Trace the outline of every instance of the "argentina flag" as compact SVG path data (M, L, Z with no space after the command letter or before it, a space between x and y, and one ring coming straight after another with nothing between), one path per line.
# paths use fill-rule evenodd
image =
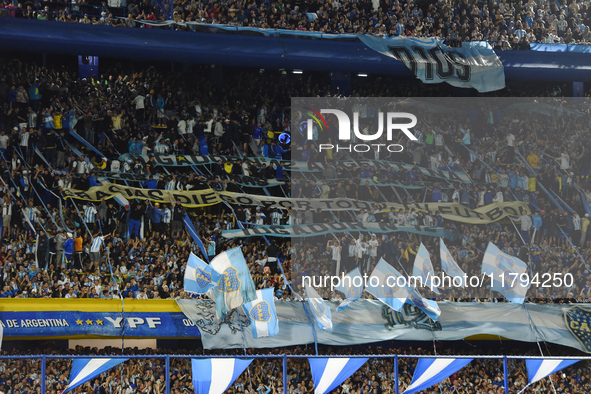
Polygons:
M487 275L489 278L483 278L488 281L491 281L490 277L492 276L492 284L491 289L499 292L504 295L506 299L514 303L523 304L528 288L529 290L530 283L521 282L520 276L527 273L527 264L515 257L502 252L499 248L489 242L482 263L481 273Z
M193 378L193 384L196 394L223 394L229 388L251 363L254 359L220 358L208 358L204 359L191 359Z
M340 282L339 286L335 286L335 290L342 292L346 296L346 300L344 301L338 306L337 311L339 312L347 308L349 304L356 300L360 298L363 292L364 288L363 283L363 279L358 268L356 268L347 274L342 276Z
M257 298L253 301L242 305L244 312L249 318L251 322L252 333L254 338L259 338L277 335L279 329L274 300L273 288L267 288L265 289L256 291Z
M205 294L208 290L212 289L217 285L220 275L216 272L207 264L191 252L185 271L184 278L184 291L197 294Z
M214 289L216 312L219 319L224 320L227 314L231 310L256 299L256 289L240 246L218 254L212 261L210 265L220 276L220 277Z
M384 260L381 258L370 276L377 278L377 280L370 280L367 284L366 291L373 295L380 301L397 311L401 311L406 300L409 295L407 281L401 274Z
M442 238L440 238L440 254L441 264L442 270L452 277L457 278L455 283L460 283L460 287L464 288L467 286L466 281L466 275L454 260L446 246Z
M441 294L438 290L432 283L432 279L435 275L432 263L430 259L429 253L425 246L421 243L418 251L415 258L413 269L413 276L416 277L421 278L423 284L437 294Z
M370 359L368 358L308 358L314 386L314 394L323 394L328 393L337 388Z
M529 384L534 383L556 372L576 363L581 360L571 359L545 359L547 360L539 359L525 359L528 374Z
M306 294L307 302L313 314L316 321L321 329L332 330L331 312L329 307L326 303L312 287L305 283L305 290Z
M112 368L128 360L130 358L78 358L73 360L69 383L62 392L62 394L74 389L93 379Z

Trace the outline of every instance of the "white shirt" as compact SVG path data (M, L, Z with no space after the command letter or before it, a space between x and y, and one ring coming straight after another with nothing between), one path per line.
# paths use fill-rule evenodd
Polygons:
M511 132L507 137L507 142L508 146L514 146L515 137Z
M133 101L134 105L135 103L136 110L143 109L145 108L145 97L141 95L137 95Z
M7 149L7 144L9 140L9 137L6 135L1 135L0 138L0 149Z

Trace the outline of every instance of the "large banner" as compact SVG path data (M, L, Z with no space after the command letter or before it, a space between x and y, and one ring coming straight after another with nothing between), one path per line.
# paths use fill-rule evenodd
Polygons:
M144 189L107 183L93 187L86 191L71 189L64 189L63 198L72 198L93 201L99 201L121 195L127 199L138 199L164 203L170 203L177 200L185 207L201 207L226 202L234 205L249 206L260 206L270 209L316 210L321 209L325 211L364 210L373 210L377 208L385 212L390 210L413 209L433 214L438 213L445 219L466 223L479 224L486 224L494 222L506 217L517 217L521 216L520 210L524 210L530 215L530 211L526 202L513 202L495 203L475 209L471 209L459 203L418 203L414 204L376 203L345 198L338 199L317 199L272 197L249 194L226 192L217 192L212 189L189 191L176 191L152 189Z
M453 86L465 88L474 88L480 92L487 92L499 90L505 87L504 66L488 42L482 41L463 42L460 48L451 48L444 45L439 38L425 38L403 37L380 38L368 35L359 35L359 39L370 48L387 56L403 62L423 83L439 83L446 82Z
M109 337L144 338L188 338L199 337L200 333L196 325L183 314L173 300L124 300L124 313L121 312L121 300L48 299L41 302L37 299L3 299L3 307L0 311L0 325L3 329L4 337L10 339L20 339L61 338L65 339Z
M369 300L359 300L350 304L347 309L337 313L338 302L326 302L331 310L333 330L316 330L318 344L335 346L346 346L391 340L426 341L454 341L477 335L488 335L526 342L544 341L574 348L591 353L591 341L588 334L591 326L591 304L529 304L521 305L510 303L467 303L440 302L441 316L435 324L417 307L406 304L400 313L377 301ZM314 342L313 332L301 302L280 301L276 303L276 310L279 321L279 331L277 336L254 339L250 327L245 327L243 335L225 322L212 324L206 317L215 312L213 302L206 300L177 300L178 304L188 318L196 323L201 331L203 344L206 349L251 347L258 348L304 345ZM239 318L234 314L232 322ZM241 320L248 319L241 314ZM528 320L528 311L532 321Z
M353 223L339 222L303 225L271 225L257 226L256 228L222 231L222 236L226 238L246 237L255 236L263 236L290 237L294 238L301 237L311 237L329 234L353 232L387 233L398 232L405 232L436 237L443 237L449 239L453 239L457 238L452 232L441 228L422 226L406 227L399 227L389 223L369 223L357 222Z

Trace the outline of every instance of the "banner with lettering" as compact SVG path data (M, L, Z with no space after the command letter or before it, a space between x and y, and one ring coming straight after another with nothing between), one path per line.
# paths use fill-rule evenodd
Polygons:
M439 83L446 82L452 86L464 88L473 88L482 93L499 90L505 88L505 81L504 66L489 43L485 41L477 41L463 42L461 47L448 47L438 38L420 38L399 36L385 38L368 35L358 35L359 39L370 48L384 55L403 62L419 80L425 83Z

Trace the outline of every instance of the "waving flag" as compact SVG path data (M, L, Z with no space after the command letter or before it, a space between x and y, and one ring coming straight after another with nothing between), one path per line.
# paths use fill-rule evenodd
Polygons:
M346 295L346 300L344 301L338 306L337 311L339 312L347 308L350 303L360 298L364 289L363 284L363 279L358 268L356 268L343 277L341 277L341 282L339 286L335 286L335 289L341 292Z
M521 283L520 278L521 274L527 273L527 266L524 262L513 256L504 253L489 241L482 263L481 273L493 276L491 289L499 292L504 295L507 300L516 303L523 304L528 288L529 290L530 283Z
M309 362L315 389L313 394L324 394L330 392L341 384L361 367L369 358L308 358Z
M191 252L184 275L184 291L199 294L204 294L209 290L214 288L218 283L220 275L216 272L207 264Z
M228 389L250 364L253 359L221 358L209 358L205 359L191 359L193 375L193 384L196 394L222 394Z
M308 283L305 283L305 289L307 301L318 324L321 329L325 329L332 330L331 312L329 307L326 303L311 286L308 286Z
M210 265L220 276L217 285L214 289L216 312L219 319L223 320L228 312L231 310L256 299L256 289L240 247L236 247L220 254L213 258Z
M466 288L466 275L454 260L446 246L442 238L440 238L440 254L441 264L442 270L446 272L449 275L454 278L459 278L461 285L459 286Z
M414 261L413 272L413 276L422 278L423 284L430 288L434 293L441 294L436 287L432 285L432 279L435 275L432 263L431 262L429 252L421 242L419 249L417 253Z
M417 307L427 314L433 321L437 321L441 313L439 307L436 302L424 298L420 294L415 288L409 286L409 296L406 301L406 303Z
M188 215L188 214L185 213L183 220L185 227L187 231L190 235L199 248L202 254L209 264L209 259L206 248L205 247L196 230L193 224Z
M526 359L526 365L528 374L529 384L534 383L556 372L576 363L581 360L547 359L549 360L535 359Z
M277 335L279 329L274 300L273 288L267 288L265 289L256 291L257 298L253 301L242 305L244 312L249 318L251 322L252 333L254 338L259 338Z
M418 362L411 383L403 393L404 394L410 394L422 391L442 381L461 369L473 360L471 359L437 358L421 358Z
M382 259L381 258L370 276L375 277L379 280L374 287L372 281L369 282L366 291L373 295L379 300L393 309L400 312L409 295L409 293L406 279L395 269Z
M78 358L73 359L69 382L62 394L76 388L98 376L112 368L128 360L130 358Z

